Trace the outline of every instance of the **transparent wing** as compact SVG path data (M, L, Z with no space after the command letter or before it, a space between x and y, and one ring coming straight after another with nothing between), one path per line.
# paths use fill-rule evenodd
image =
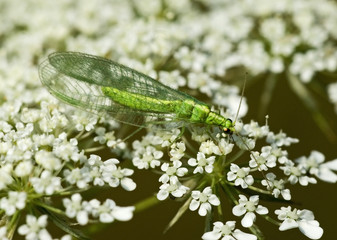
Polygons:
M150 109L147 111L130 108L115 102L110 98L103 94L101 90L102 86L112 87L120 90L138 94L158 99L173 100L178 100L193 99L195 102L202 103L192 97L184 93L174 90L147 76L134 70L104 58L81 53L71 52L52 53L39 67L39 74L42 82L54 96L67 103L98 114L103 113L107 113L119 121L138 126L144 126L147 122L156 123L160 123L164 121L178 121L176 113L172 112L154 112Z

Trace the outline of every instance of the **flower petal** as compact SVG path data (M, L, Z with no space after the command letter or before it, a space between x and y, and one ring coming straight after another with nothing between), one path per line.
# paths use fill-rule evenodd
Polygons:
M189 207L190 210L193 211L194 211L199 207L200 203L200 202L194 199L193 199L190 204Z
M241 240L257 240L257 237L255 235L251 234L245 233L238 229L236 229L233 233L232 235L236 238L234 239Z
M249 212L247 213L246 213L241 222L242 226L248 228L252 226L254 221L255 221L256 217L256 216L253 212Z
M269 212L268 209L266 207L259 205L258 206L256 210L257 213L261 215L269 214L267 213Z
M307 221L303 220L302 220L298 222L298 223L300 231L306 236L311 239L319 239L322 237L323 233L323 229L320 227L318 222L314 220Z
M337 159L333 160L332 160L323 164L322 165L326 166L332 170L337 171Z
M318 178L323 181L332 183L336 183L337 181L337 175L329 169L324 167L321 167L317 175Z
M209 212L211 210L211 206L207 201L206 203L202 203L199 209L198 214L201 216L206 216L207 212Z
M298 227L298 223L294 220L292 219L288 219L288 218L284 220L280 226L279 229L281 231L290 230L288 229L296 228Z
M121 181L121 186L127 191L133 191L136 187L136 183L130 178L123 178Z
M210 231L212 232L207 232L202 235L202 239L205 240L217 240L221 237L221 233L220 232L216 232Z
M192 158L188 160L188 164L191 166L196 166L197 164L197 163L196 159Z
M218 197L214 194L213 194L208 198L208 202L215 206L219 206L220 205L220 201Z
M133 212L135 209L135 207L131 206L129 207L116 207L114 208L112 213L113 217L120 221L129 221L133 216Z
M169 193L167 191L161 190L160 190L157 195L158 200L162 200L161 201L166 199L168 197Z
M239 205L234 206L232 210L233 215L237 216L241 216L245 214L246 213L246 209L243 205L239 204Z

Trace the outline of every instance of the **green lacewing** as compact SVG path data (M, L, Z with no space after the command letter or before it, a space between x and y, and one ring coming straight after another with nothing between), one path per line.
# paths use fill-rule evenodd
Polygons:
M235 131L234 124L231 119L226 118L215 112L210 110L208 105L183 92L171 88L150 77L135 70L105 58L77 52L57 52L49 55L47 59L40 64L39 71L39 75L42 82L52 95L69 104L97 114L106 113L110 115L115 119L121 122L142 127L148 124L160 124L168 122L177 122L200 123L208 125L213 125L221 127L225 133L231 134Z

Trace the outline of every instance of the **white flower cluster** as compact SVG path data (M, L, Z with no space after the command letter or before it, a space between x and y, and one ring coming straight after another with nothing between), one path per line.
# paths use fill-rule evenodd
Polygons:
M100 222L105 223L112 223L115 219L119 221L126 221L130 220L133 216L134 207L122 207L116 206L114 200L108 199L103 203L96 199L93 199L89 201L82 201L81 195L77 193L71 196L71 200L67 198L63 199L63 204L66 209L65 214L70 218L75 218L80 225L84 225L88 224L90 214L94 218L99 219Z
M157 195L158 200L163 200L169 197L174 198L182 198L190 195L189 210L194 211L198 209L199 215L205 216L212 211L212 205L218 207L221 203L216 188L210 183L220 181L221 187L227 185L226 194L234 198L240 197L233 210L233 215L242 217L242 227L251 228L256 220L256 213L263 216L269 213L268 209L258 204L260 195L253 195L248 199L244 194L236 195L237 189L233 191L232 186L236 186L244 189L248 188L258 194L262 192L276 198L282 196L286 201L291 199L290 189L286 188L286 184L294 184L298 182L305 187L309 182L316 183L316 178L335 183L337 174L333 172L337 170L336 160L324 163L324 155L314 150L308 158L302 157L294 161L289 159L288 151L283 148L298 142L298 139L289 137L283 132L276 134L270 131L268 126L260 126L252 120L249 124L238 124L237 132L234 136L234 144L229 142L227 138L220 138L219 134L213 139L209 136L204 136L204 132L200 132L198 128L192 130L192 139L200 144L195 158L189 156L189 150L184 142L180 141L180 131L161 131L157 129L155 133L151 131L140 141L133 141L134 155L133 164L139 168L160 167L162 174L158 179L162 184ZM270 145L262 146L261 151L250 150L250 160L239 164L233 163L236 159L231 159L231 153L235 144L240 148L245 150L254 148L258 139L264 139ZM234 234L238 240L240 235L255 238L231 227L231 231L221 223L215 223L214 230L203 235L203 239L216 239L227 234ZM278 178L273 171L275 168L283 170L284 176ZM262 177L261 186L265 188L259 188L255 180ZM198 182L201 186L190 192ZM199 176L205 176L201 182L197 181ZM166 157L165 152L168 152L169 162L165 161ZM203 184L210 184L202 189ZM309 238L311 233L305 233ZM223 182L225 178L229 182ZM281 228L285 230L290 228Z
M1 100L0 105L0 189L2 193L0 200L0 208L5 216L20 220L17 216L21 215L27 218L26 224L18 226L18 233L29 239L53 239L47 230L47 215L37 216L25 215L26 209L43 208L48 206L48 211L60 214L61 210L53 207L53 199L60 196L66 197L75 192L106 186L115 187L121 186L128 191L134 190L137 186L130 177L134 171L130 169L121 167L118 160L114 158L104 161L96 154L87 154L96 149L104 148L107 140L95 141L95 137L99 136L95 130L96 126L106 129L102 132L107 132L113 126L110 119L101 118L67 107L56 105L56 101L48 95L44 94L44 90L40 88L29 89L21 88L19 84L31 86L27 83L15 79L11 81L18 81L18 88L9 85L7 89L0 89L0 96L7 101ZM109 198L102 204L95 199L90 201L90 207L82 205L81 216L76 219L82 224L88 224L83 216L91 214L97 221L106 222L114 219L126 221L132 217L133 207L119 207ZM14 231L10 227L15 225L9 223L1 231L5 231L3 240L8 233ZM71 205L66 204L64 212L68 213ZM106 210L104 215L103 210L106 205L110 205L110 211ZM122 212L121 209L129 209ZM74 216L68 214L69 218Z
M337 34L337 5L334 1L296 0L257 0L217 1L163 0L113 1L105 0L89 1L85 4L75 1L12 0L0 2L0 43L0 189L2 193L0 200L0 209L5 217L18 216L28 208L41 207L57 214L62 213L84 226L93 220L107 223L115 220L124 221L132 219L134 207L118 207L112 199L100 200L82 200L83 196L77 193L93 188L120 186L129 192L136 188L136 183L131 179L134 169L121 167L130 158L135 169L152 170L160 173L158 199L185 198L191 211L197 210L200 216L211 216L211 211L222 207L222 191L236 205L233 209L234 216L242 216L243 227L255 227L256 213L263 217L269 211L259 204L259 193L288 200L292 197L287 185L299 183L304 186L319 180L336 183L336 160L324 163L324 155L314 150L309 156L292 161L284 148L299 141L281 132L276 134L270 131L268 126L259 126L255 121L245 125L237 120L235 124L236 133L225 137L215 127L185 126L181 129L151 127L141 140L132 140L132 152L128 147L128 142L122 140L123 131L117 123L103 112L97 116L60 104L42 88L37 76L37 63L39 59L51 52L64 50L88 52L107 57L140 71L175 89L182 89L192 95L211 98L214 105L226 108L225 117L234 117L240 98L240 92L238 87L225 84L226 80L244 68L254 75L288 73L305 82L311 81L316 73L325 71L334 73L337 69L337 51L335 45ZM297 226L305 235L314 239L319 238L323 232L308 210L291 210L287 208L278 213L282 231ZM18 233L29 239L52 239L46 229L47 215L34 216L22 214L26 219L26 223L18 227ZM235 230L235 221L229 221L225 223L215 222L213 231L204 234L202 239L258 239L254 235ZM0 239L6 239L9 232L14 232L15 222L0 228ZM53 207L54 196L63 197L64 211ZM104 161L97 155L102 150L111 149L113 156ZM336 103L336 85L331 83L329 90L331 101ZM239 118L245 115L248 109L247 102L243 97ZM253 196L247 197L242 194L247 190L255 192ZM266 143L255 149L259 139L265 139ZM248 150L251 156L245 158L242 154ZM313 226L314 232L310 232L308 226ZM67 234L62 240L71 238Z

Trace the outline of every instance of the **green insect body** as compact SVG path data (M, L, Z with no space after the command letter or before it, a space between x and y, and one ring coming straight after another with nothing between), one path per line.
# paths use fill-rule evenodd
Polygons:
M138 126L143 126L149 123L155 124L165 122L173 122L182 121L194 123L201 123L219 126L223 129L225 133L232 134L235 130L234 125L230 119L224 117L217 113L210 110L209 106L189 95L166 86L159 82L147 76L132 69L107 59L86 54L73 52L52 53L40 66L39 72L42 83L48 88L51 93L61 100L67 103L95 113L107 113L119 121Z

